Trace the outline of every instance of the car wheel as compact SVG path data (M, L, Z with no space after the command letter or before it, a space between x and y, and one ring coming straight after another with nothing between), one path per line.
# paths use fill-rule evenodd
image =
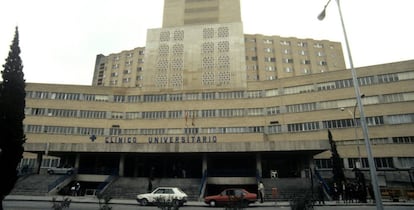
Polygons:
M147 206L148 204L148 200L144 198L145 199L141 199L140 202L141 206Z
M209 203L209 204L211 207L215 207L216 205L216 201L215 200L211 200Z

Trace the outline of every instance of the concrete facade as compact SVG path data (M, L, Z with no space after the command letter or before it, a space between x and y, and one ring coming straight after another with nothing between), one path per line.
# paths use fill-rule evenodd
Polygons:
M358 161L362 159L362 168L367 168L365 150L363 146L358 113L352 113L356 103L350 71L346 68L340 43L323 40L301 39L259 35L245 35L240 20L239 0L165 0L163 28L148 30L147 46L108 55L97 55L92 86L45 84L27 84L25 131L28 139L25 145L25 151L35 153L40 160L43 154L61 158L61 162L77 167L81 174L97 174L117 172L119 176L140 177L152 177L152 168L157 168L157 175L162 178L179 175L177 169L187 171L190 177L222 184L220 177L238 177L242 180L256 180L270 177L270 173L276 171L281 178L309 178L309 170L315 167L329 170L331 156L327 130L331 131L347 170L355 168ZM358 68L357 72L363 98L373 152L378 168L387 169L407 169L414 166L414 60Z

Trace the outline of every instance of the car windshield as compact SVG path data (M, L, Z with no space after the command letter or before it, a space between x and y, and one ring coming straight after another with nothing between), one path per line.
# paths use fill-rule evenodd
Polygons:
M181 193L186 194L179 188L176 189Z

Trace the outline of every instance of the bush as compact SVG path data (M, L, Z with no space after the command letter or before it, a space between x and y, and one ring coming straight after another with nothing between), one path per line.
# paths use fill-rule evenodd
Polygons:
M292 201L291 199L290 204L291 210L304 210L313 209L312 197L307 193L306 193L302 195L297 195L293 196Z
M52 201L52 209L57 210L61 210L65 208L69 208L71 201L72 200L67 197L65 197L61 200L63 201L58 201L55 196L54 198L53 196Z
M113 198L108 195L99 193L95 196L98 198L99 206L99 210L110 210L113 208L109 206L109 202Z

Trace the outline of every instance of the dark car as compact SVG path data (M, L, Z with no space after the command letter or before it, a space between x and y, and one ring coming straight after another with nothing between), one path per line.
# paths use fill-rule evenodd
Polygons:
M257 194L255 193L251 193L244 189L238 188L229 188L231 189L226 189L221 192L220 194L216 195L208 196L204 198L204 202L210 206L215 206L228 204L234 202L240 202L246 206L257 201Z

